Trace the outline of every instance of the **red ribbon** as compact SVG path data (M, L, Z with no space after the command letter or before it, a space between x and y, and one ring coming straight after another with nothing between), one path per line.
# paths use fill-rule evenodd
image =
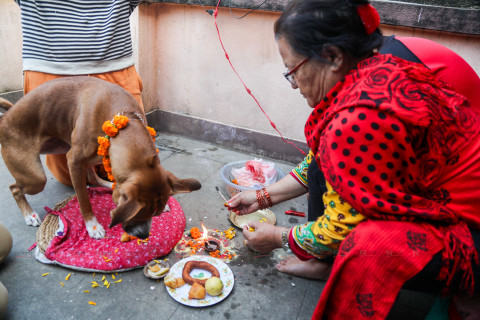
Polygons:
M363 24L367 35L370 35L379 27L380 23L380 17L376 9L370 4L364 4L366 5L361 5L356 8L358 14Z

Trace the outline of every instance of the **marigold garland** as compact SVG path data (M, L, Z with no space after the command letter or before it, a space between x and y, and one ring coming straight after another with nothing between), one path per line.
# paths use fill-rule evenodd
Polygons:
M110 139L117 135L119 130L127 126L128 122L130 121L128 117L121 115L115 115L112 121L105 121L102 126L102 130L106 133L106 136L100 136L96 139L99 144L97 154L103 157L103 165L108 176L108 179L113 182L112 189L114 189L116 183L114 178L112 172L111 164L108 151L110 146ZM152 137L153 141L155 141L156 131L151 127L147 126L148 131ZM159 151L157 148L157 153Z

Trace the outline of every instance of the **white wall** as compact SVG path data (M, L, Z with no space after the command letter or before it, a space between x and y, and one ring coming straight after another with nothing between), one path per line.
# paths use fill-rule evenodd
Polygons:
M217 34L214 17L206 13L204 8L195 6L156 3L142 6L139 12L139 71L144 81L144 103L147 111L157 109L269 134L278 135L255 102L247 93L226 59ZM232 16L227 8L219 8L217 21L223 43L236 70L256 97L262 107L284 136L295 140L304 141L303 124L311 111L297 89L293 90L282 74L285 70L273 35L273 24L281 13L275 12L256 11L239 20ZM382 26L386 34L396 34L404 36L418 36L432 39L452 49L458 53L480 73L480 37L427 31L419 29ZM246 14L247 10L231 10L236 17Z
M278 135L255 102L247 93L226 59L220 44L213 16L206 13L204 8L188 5L159 4L143 4L135 10L131 20L136 65L144 83L144 103L147 111L158 109L199 118L231 126ZM273 23L281 13L275 12L256 11L241 19L235 19L226 8L220 8L217 21L224 45L236 70L280 131L287 138L304 141L303 124L311 110L297 90L293 90L282 75L285 70L273 36ZM0 92L22 90L21 35L20 10L13 0L0 0ZM462 35L383 25L384 34L425 37L445 45L458 53L480 74L480 36ZM232 9L234 16L240 16L248 11Z
M23 78L22 73L21 51L22 49L22 39L20 17L20 10L17 4L12 0L0 0L0 93L10 91L21 90Z

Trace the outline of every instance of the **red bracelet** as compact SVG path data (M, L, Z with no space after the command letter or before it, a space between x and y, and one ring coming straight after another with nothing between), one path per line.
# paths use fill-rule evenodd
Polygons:
M265 189L267 188L263 188L262 190L268 202L270 208L271 207L273 206L273 203L269 194L267 190Z
M267 207L265 202L264 201L262 193L261 195L261 190L256 190L257 203L258 203L260 209L265 209Z

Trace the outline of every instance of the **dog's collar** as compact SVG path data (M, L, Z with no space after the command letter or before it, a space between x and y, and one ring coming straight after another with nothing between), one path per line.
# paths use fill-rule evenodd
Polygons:
M126 115L124 116L130 115L130 119L133 120L140 120L146 127L147 125L144 116L137 112L127 111L123 111L118 114L119 115Z

